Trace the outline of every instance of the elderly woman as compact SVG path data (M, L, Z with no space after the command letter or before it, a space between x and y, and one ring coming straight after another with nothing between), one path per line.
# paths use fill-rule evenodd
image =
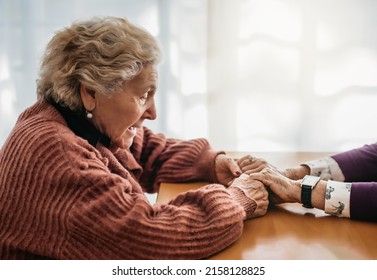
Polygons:
M367 145L320 159L307 162L295 167L280 171L262 159L256 159L248 157L241 158L238 162L240 166L245 173L250 174L251 179L259 180L265 184L272 192L270 198L273 203L294 202L302 203L305 207L310 208L314 207L323 210L327 213L333 215L347 218L377 222L377 143L373 144Z
M37 83L38 101L21 114L14 128L0 152L0 259L152 259L197 259L207 257L227 247L240 237L245 219L265 215L268 204L267 192L260 182L243 178L237 163L223 153L213 151L205 139L182 141L168 139L142 126L145 119L156 119L155 98L158 77L157 66L160 56L160 50L154 38L147 32L123 19L109 17L77 22L56 34L48 45L41 66L40 77ZM183 193L165 205L150 205L143 192L156 192L160 182L181 182L195 180L205 180L211 183L196 191Z

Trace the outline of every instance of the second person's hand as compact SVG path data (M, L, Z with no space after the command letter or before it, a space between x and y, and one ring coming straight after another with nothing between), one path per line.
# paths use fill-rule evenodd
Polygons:
M257 180L264 184L270 191L270 202L276 204L290 202L300 202L300 194L301 192L300 181L290 179L281 174L279 171L270 168L266 168L261 171L262 172L250 174L250 179Z

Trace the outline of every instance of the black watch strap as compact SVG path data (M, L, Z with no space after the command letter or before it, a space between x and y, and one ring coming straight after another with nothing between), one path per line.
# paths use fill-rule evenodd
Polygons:
M304 207L309 208L313 208L312 203L311 205L311 201L312 187L310 186L302 185L301 190L301 200L303 204Z

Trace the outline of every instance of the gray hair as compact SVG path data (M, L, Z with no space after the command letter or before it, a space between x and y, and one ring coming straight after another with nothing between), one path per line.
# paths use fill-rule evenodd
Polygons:
M57 32L48 44L42 60L37 87L37 98L56 102L75 111L80 111L83 107L80 95L81 84L91 91L109 96L120 90L124 83L140 73L144 64L160 62L161 52L159 46L155 38L145 30L132 24L125 19L112 17L94 18L90 20L74 22L71 26Z

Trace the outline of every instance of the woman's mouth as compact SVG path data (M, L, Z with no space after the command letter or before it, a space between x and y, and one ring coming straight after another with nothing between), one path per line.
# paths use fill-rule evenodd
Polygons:
M137 131L136 127L129 127L128 130L131 134L133 136L135 136L137 132Z

